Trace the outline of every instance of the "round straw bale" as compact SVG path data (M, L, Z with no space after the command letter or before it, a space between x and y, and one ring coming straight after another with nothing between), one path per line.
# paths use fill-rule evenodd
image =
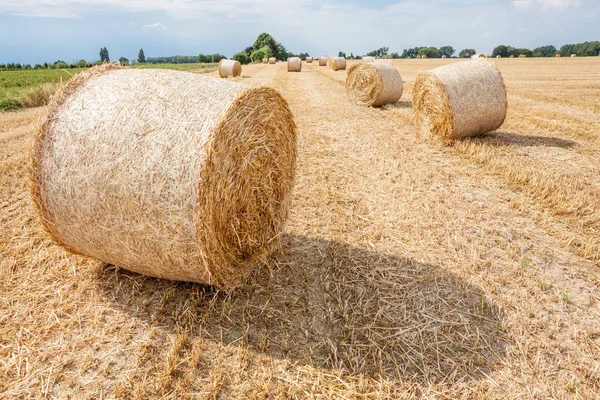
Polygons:
M483 58L487 58L486 57L484 54L480 53L477 53L473 55L470 57L473 59Z
M36 209L46 230L54 241L74 253L89 256L126 269L154 277L211 284L227 290L240 286L259 261L266 259L286 220L290 195L294 180L296 159L296 127L286 102L276 90L269 88L247 88L237 83L180 71L120 68L107 64L76 75L52 98L46 118L35 136L31 159L31 192Z
M373 62L375 59L375 57L369 56L364 56L363 58L362 56L362 61L365 62Z
M219 61L218 68L219 77L223 78L236 77L241 75L242 67L240 61L223 59Z
M343 57L331 57L330 66L334 71L343 70L347 69L346 68L346 59Z
M327 58L323 56L322 56L320 57L319 58L319 66L326 66L327 64Z
M306 63L312 63L313 61L313 57L306 57Z
M440 58L445 59L448 57L445 55L444 55Z
M277 62L276 58L272 57L271 58L270 57L268 61L269 63L270 64L276 64L276 60Z
M349 98L355 104L367 106L379 106L396 103L401 98L403 90L403 83L398 71L383 60L370 63L358 63L353 65L349 68L346 83L346 91Z
M506 91L502 76L496 67L490 61L477 59L443 66L429 71L420 73L416 78L413 91L413 107L422 128L436 134L444 140L448 140L482 134L496 129L501 126L505 119L507 108L507 102Z
M328 56L326 60L326 66L330 68L331 68L332 60L333 62L333 57L329 56Z
M501 59L503 57L501 55L497 55L496 57L497 59Z
M288 72L300 72L302 67L302 60L298 57L293 57L288 60L287 65Z
M571 57L573 58L577 57L577 54L572 54Z
M525 58L528 57L524 54L521 54L520 53L519 58Z
M556 58L560 58L561 56L562 55L557 53L555 56Z
M426 55L422 55L421 58L422 59L427 59L427 56Z
M511 59L516 57L513 55L510 56Z

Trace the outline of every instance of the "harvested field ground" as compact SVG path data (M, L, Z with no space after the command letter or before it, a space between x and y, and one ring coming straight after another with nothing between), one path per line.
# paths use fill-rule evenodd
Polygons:
M48 241L35 217L27 192L27 148L42 108L0 115L0 398L348 398L531 399L595 398L600 392L600 179L600 58L562 59L496 59L507 85L509 106L508 120L498 132L447 147L419 132L412 122L411 94L416 73L454 60L394 60L406 84L401 102L378 110L351 105L344 91L345 72L305 64L301 73L286 73L287 64L245 66L239 81L249 85L270 85L281 91L295 115L299 131L298 177L291 213L282 246L244 289L229 295L196 284L168 282L133 274L103 263L68 254Z

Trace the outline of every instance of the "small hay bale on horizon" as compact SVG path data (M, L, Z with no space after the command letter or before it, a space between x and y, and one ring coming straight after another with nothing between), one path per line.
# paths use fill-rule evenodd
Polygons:
M320 56L318 62L319 60L319 66L327 66L327 57L323 56Z
M218 68L219 77L224 78L237 77L241 75L242 69L241 62L234 60L223 59L219 61Z
M306 57L306 63L313 63L313 57Z
M446 55L442 55L441 59L442 58L443 59L447 59L447 56Z
M330 66L333 71L344 70L346 69L346 59L343 57L331 57L330 64Z
M416 78L413 91L413 107L422 130L433 133L444 141L479 135L495 130L501 126L505 120L507 109L507 100L506 91L503 79L498 69L489 61L476 59L447 65L425 72L420 73Z
M497 55L496 57L497 59L501 59L503 57L501 55Z
M268 64L269 59L267 58L263 58L262 61L262 63L266 64L267 62Z
M528 57L524 54L521 54L520 53L519 58L526 58Z
M403 82L399 73L396 69L391 66L391 60L381 60L370 63L358 63L353 65L349 68L345 86L348 97L355 104L366 106L380 106L397 103L401 97L403 92Z
M477 53L471 56L472 59L487 58L486 55L485 55L481 53Z
M571 57L573 58L577 57L577 54L572 54Z
M561 56L562 55L557 53L555 56L555 58L560 58Z
M287 215L296 169L296 126L286 100L273 88L248 88L235 82L181 71L150 69L128 69L106 64L77 74L53 97L41 126L34 135L31 155L30 188L37 215L53 241L73 253L88 256L131 271L159 278L208 284L227 290L240 286L259 263L267 260L273 244L281 234Z
M422 55L421 58L422 59L427 59L427 56L426 55Z
M287 71L290 72L301 72L302 64L302 60L298 57L291 57L287 62Z
M512 54L509 58L513 59L514 58L516 57L513 55Z
M271 58L270 57L268 61L269 63L270 64L276 64L277 61L276 58L272 57Z

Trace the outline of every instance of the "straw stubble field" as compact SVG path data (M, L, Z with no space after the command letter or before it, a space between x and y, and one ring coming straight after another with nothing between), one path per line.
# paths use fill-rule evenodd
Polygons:
M195 284L170 282L145 277L64 252L44 238L27 193L27 148L42 109L0 114L0 388L1 397L144 398L397 398L408 395L430 398L594 398L600 390L600 312L598 298L600 250L600 188L596 177L600 164L600 81L597 73L600 59L497 60L508 90L509 109L506 124L496 133L446 146L421 134L413 124L410 98L416 74L452 60L394 61L406 84L400 103L379 110L352 105L344 92L345 72L304 64L301 73L286 73L286 64L246 66L237 81L252 85L273 85L288 100L299 128L298 172L291 212L281 247L245 288L229 295Z

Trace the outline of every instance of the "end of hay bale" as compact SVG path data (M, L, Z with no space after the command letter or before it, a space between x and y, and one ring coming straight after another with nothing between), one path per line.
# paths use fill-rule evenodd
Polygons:
M501 74L493 64L486 60L472 60L448 65L418 74L413 91L413 107L418 121L423 131L432 133L445 141L487 133L500 127L505 120L507 109L507 102L506 91Z
M306 63L312 63L313 61L313 57L306 57Z
M346 83L346 91L350 101L357 105L368 106L379 106L396 103L401 98L403 90L403 83L398 71L386 62L392 60L378 60L372 63L361 63L355 64L349 68Z
M270 57L268 61L269 63L270 64L276 64L277 61L276 58L272 57L271 58Z
M319 60L319 66L327 66L327 57L323 56L319 57L318 62Z

